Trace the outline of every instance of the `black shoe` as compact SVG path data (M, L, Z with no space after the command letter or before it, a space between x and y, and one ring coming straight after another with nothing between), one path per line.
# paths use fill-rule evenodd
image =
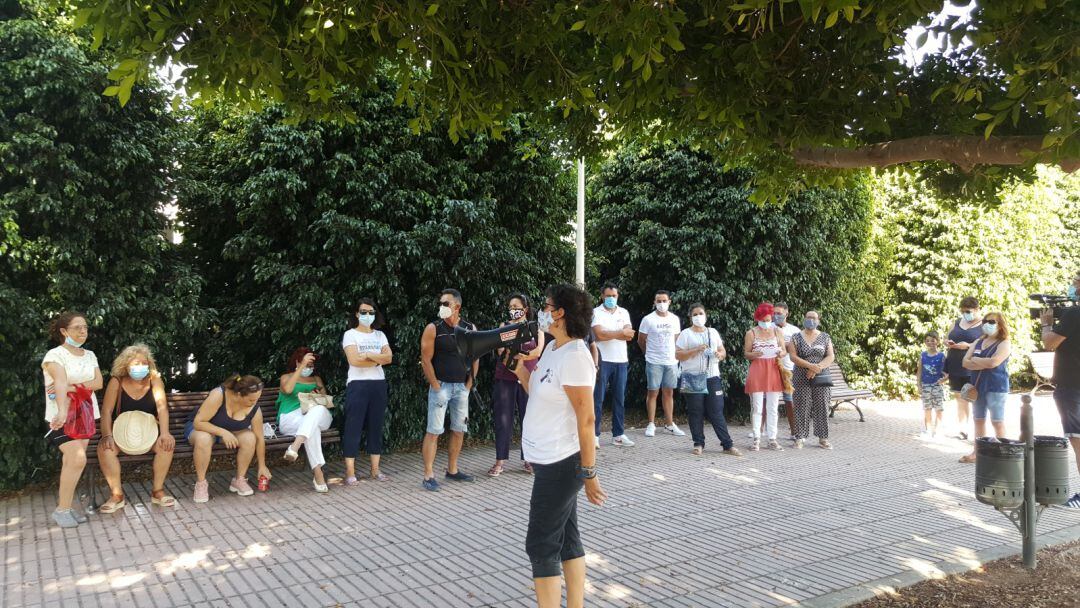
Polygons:
M1080 493L1077 493L1065 503L1062 506L1069 509L1076 509L1080 510Z
M446 472L445 476L447 480L448 479L457 481L470 482L475 481L474 476L459 471L455 473Z
M968 436L966 432L962 431L958 433L958 438L962 440L968 440Z

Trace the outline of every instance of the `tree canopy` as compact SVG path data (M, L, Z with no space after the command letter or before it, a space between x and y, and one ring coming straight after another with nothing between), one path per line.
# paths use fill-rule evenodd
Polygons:
M538 1L510 0L143 0L53 0L54 5L68 6L91 28L96 42L114 46L119 58L107 93L124 100L133 85L169 62L183 67L178 82L197 103L226 103L257 107L271 100L284 103L295 115L354 119L345 100L349 90L369 90L374 73L385 71L398 83L397 101L415 108L414 131L445 121L451 138L484 131L499 136L516 112L556 127L557 137L580 151L595 148L614 135L685 139L722 149L731 160L753 158L762 176L765 168L882 166L913 161L944 161L961 166L1029 164L1036 159L1076 169L1080 155L1077 128L1080 111L1080 14L1074 0L990 0L974 3L966 16L943 12L949 3L941 0L614 0ZM905 36L914 26L927 28L919 43L939 41L931 62L905 62Z

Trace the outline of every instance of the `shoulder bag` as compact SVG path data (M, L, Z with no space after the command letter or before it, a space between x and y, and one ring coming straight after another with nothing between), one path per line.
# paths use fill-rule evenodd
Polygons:
M679 384L681 392L693 394L708 393L707 381L708 377L708 362L704 352L699 355L702 361L702 371L696 372L681 371L680 376ZM711 349L711 329L706 328L707 344L707 349Z
M329 395L310 392L299 393L298 397L300 404L301 413L305 414L314 406L320 405L328 409L332 409L334 405L333 397Z

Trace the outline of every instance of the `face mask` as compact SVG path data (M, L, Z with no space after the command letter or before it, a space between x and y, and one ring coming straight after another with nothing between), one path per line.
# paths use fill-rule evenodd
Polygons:
M669 302L659 302L661 303L656 303L655 307L658 312L666 313L669 308Z
M609 309L613 309L617 307L617 296L608 296L603 298L604 307Z
M306 378L312 376L314 372L314 368L306 367L301 370L301 376Z
M142 380L148 376L149 372L149 365L129 365L129 375L132 379L137 380Z
M758 321L758 326L763 329L771 329L773 326L773 322L771 321Z
M510 319L515 321L521 319L525 317L525 310L519 309L509 309L509 315Z
M446 319L452 316L453 312L450 306L440 305L438 315L440 319Z
M704 327L706 324L706 315L702 314L698 314L691 317L692 324L697 327Z
M551 311L540 311L537 315L537 321L539 329L544 332L548 331L554 322Z
M803 326L805 329L812 330L817 328L819 324L819 321L814 319L808 318L804 318L803 322Z
M982 330L985 335L991 336L995 334L997 330L997 325L994 321L989 323L984 323L982 326Z
M1077 288L1073 285L1070 285L1067 290L1067 297L1071 300L1075 301L1080 299L1080 296L1078 296Z
M773 316L773 321L777 324L781 324L785 322L786 320L786 315L779 313L775 313Z
M975 317L974 313L970 312L963 312L962 317L965 322L969 322L973 321Z
M363 325L368 327L372 325L375 319L375 314L358 314L357 316L359 323Z
M78 342L73 339L69 336L65 338L66 344L73 347L78 348L82 347L85 342Z

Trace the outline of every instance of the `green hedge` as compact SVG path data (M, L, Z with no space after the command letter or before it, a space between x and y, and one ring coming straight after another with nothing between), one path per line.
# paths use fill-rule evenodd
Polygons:
M741 354L743 334L753 324L752 311L761 300L787 301L797 323L806 309L821 310L824 330L833 335L842 364L853 342L861 337L880 286L866 279L873 261L866 258L873 209L867 187L859 186L846 190L807 190L781 207L763 207L751 202L745 184L751 173L745 169L729 171L707 153L675 145L667 147L628 148L606 163L590 182L588 248L599 259L593 269L592 290L597 293L601 280L616 279L621 289L620 304L629 309L635 324L651 310L654 292L661 288L673 292L673 308L687 324L688 305L699 300L710 310L710 320L733 355L721 367L735 401L729 406L732 413L743 414L748 406L740 391L747 365ZM644 404L643 358L632 357L628 405L637 406Z

